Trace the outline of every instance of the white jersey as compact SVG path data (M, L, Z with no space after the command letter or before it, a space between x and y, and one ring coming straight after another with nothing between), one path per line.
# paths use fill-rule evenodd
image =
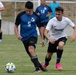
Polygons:
M46 27L47 30L52 31L48 34L50 34L50 37L55 38L53 39L57 40L62 37L67 37L65 30L66 26L69 25L72 27L76 26L75 25L69 18L63 16L61 21L59 21L55 18L57 17L55 17L50 20L49 21Z
M0 8L3 7L5 6L1 3L3 2L0 2ZM1 18L1 10L0 12L0 20Z

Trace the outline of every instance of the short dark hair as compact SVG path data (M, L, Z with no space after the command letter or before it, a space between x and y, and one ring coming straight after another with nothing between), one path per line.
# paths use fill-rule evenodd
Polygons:
M64 10L62 7L57 7L56 6L55 11L61 11L63 14Z
M25 8L32 9L33 9L33 3L31 1L27 1L25 4Z

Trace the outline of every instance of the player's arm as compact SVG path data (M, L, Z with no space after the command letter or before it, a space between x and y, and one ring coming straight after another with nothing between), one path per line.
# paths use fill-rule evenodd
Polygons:
M50 37L48 33L50 31L46 29L45 30L44 34L47 39L53 44L55 43L55 39Z
M50 16L52 13L52 11L50 7L48 5L48 15L47 13L46 17L50 17Z
M17 15L15 22L14 29L15 35L17 36L18 40L21 40L22 38L20 34L19 35L19 31L18 27L20 24L21 22L20 15L21 14Z
M15 35L17 36L18 40L21 40L22 38L19 33L18 26L19 25L15 25L14 28Z
M50 17L50 16L52 12L48 12L48 15L47 13L46 17Z
M50 37L48 33L50 31L46 29L45 30L44 34L47 39L50 40Z
M70 37L70 41L73 42L75 40L76 36L76 25L68 18L66 18L66 19L68 23L68 25L69 25L74 29L73 33Z
M70 36L70 41L73 42L75 40L76 36L76 25L73 27L74 31L72 36Z
M50 19L47 25L44 33L45 36L53 44L55 43L55 39L50 37L48 33L48 32L51 33L50 29L51 29L53 23L52 18L51 20ZM50 31L50 32L49 31Z
M40 7L37 7L35 11L35 12L39 17L40 15L38 8Z

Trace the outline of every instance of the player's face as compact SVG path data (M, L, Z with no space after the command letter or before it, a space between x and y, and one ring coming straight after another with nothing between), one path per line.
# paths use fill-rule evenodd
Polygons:
M54 4L56 1L57 0L53 0Z
M45 6L44 5L46 4L45 1L46 0L41 0L41 5Z
M31 15L33 14L33 9L31 9L25 8L26 14Z
M56 17L58 21L61 21L62 19L63 14L62 11L56 11Z

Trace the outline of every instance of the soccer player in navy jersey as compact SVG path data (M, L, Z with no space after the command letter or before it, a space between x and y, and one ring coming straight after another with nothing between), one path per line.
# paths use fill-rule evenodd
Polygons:
M52 11L49 6L46 5L46 0L41 0L41 5L36 8L36 12L38 16L40 16L41 23L40 28L40 30L41 34L40 32L41 36L42 40L41 38L42 42L43 47L45 44L44 45L44 40L43 39L45 38L44 35L45 28L47 24L47 23L49 20L50 14L51 16Z
M28 0L25 4L25 11L22 12L17 15L14 28L15 33L19 41L20 40L21 40L24 46L26 51L28 54L36 69L35 72L40 72L42 69L42 71L46 71L46 69L39 63L38 58L35 51L36 46L37 42L38 34L37 33L36 26L38 26L39 28L41 21L40 23L40 19L39 16L35 13L33 11L33 3L29 1ZM20 24L20 33L19 35L19 31L18 27Z
M67 25L71 26L74 30L73 34L70 36L70 41L73 42L75 40L76 36L76 25L68 18L64 16L63 17L64 11L65 10L61 7L58 7L55 9L56 13L56 17L53 18L49 20L48 25L47 23L46 29L44 33L46 37L49 41L48 49L47 50L47 54L45 58L45 64L42 65L45 67L47 67L48 66L54 52L56 52L57 56L56 61L56 67L58 70L62 70L63 69L60 63L64 49L64 45L66 44L67 39L67 35L65 31L65 29L67 26ZM49 30L50 32L50 37L48 34Z

